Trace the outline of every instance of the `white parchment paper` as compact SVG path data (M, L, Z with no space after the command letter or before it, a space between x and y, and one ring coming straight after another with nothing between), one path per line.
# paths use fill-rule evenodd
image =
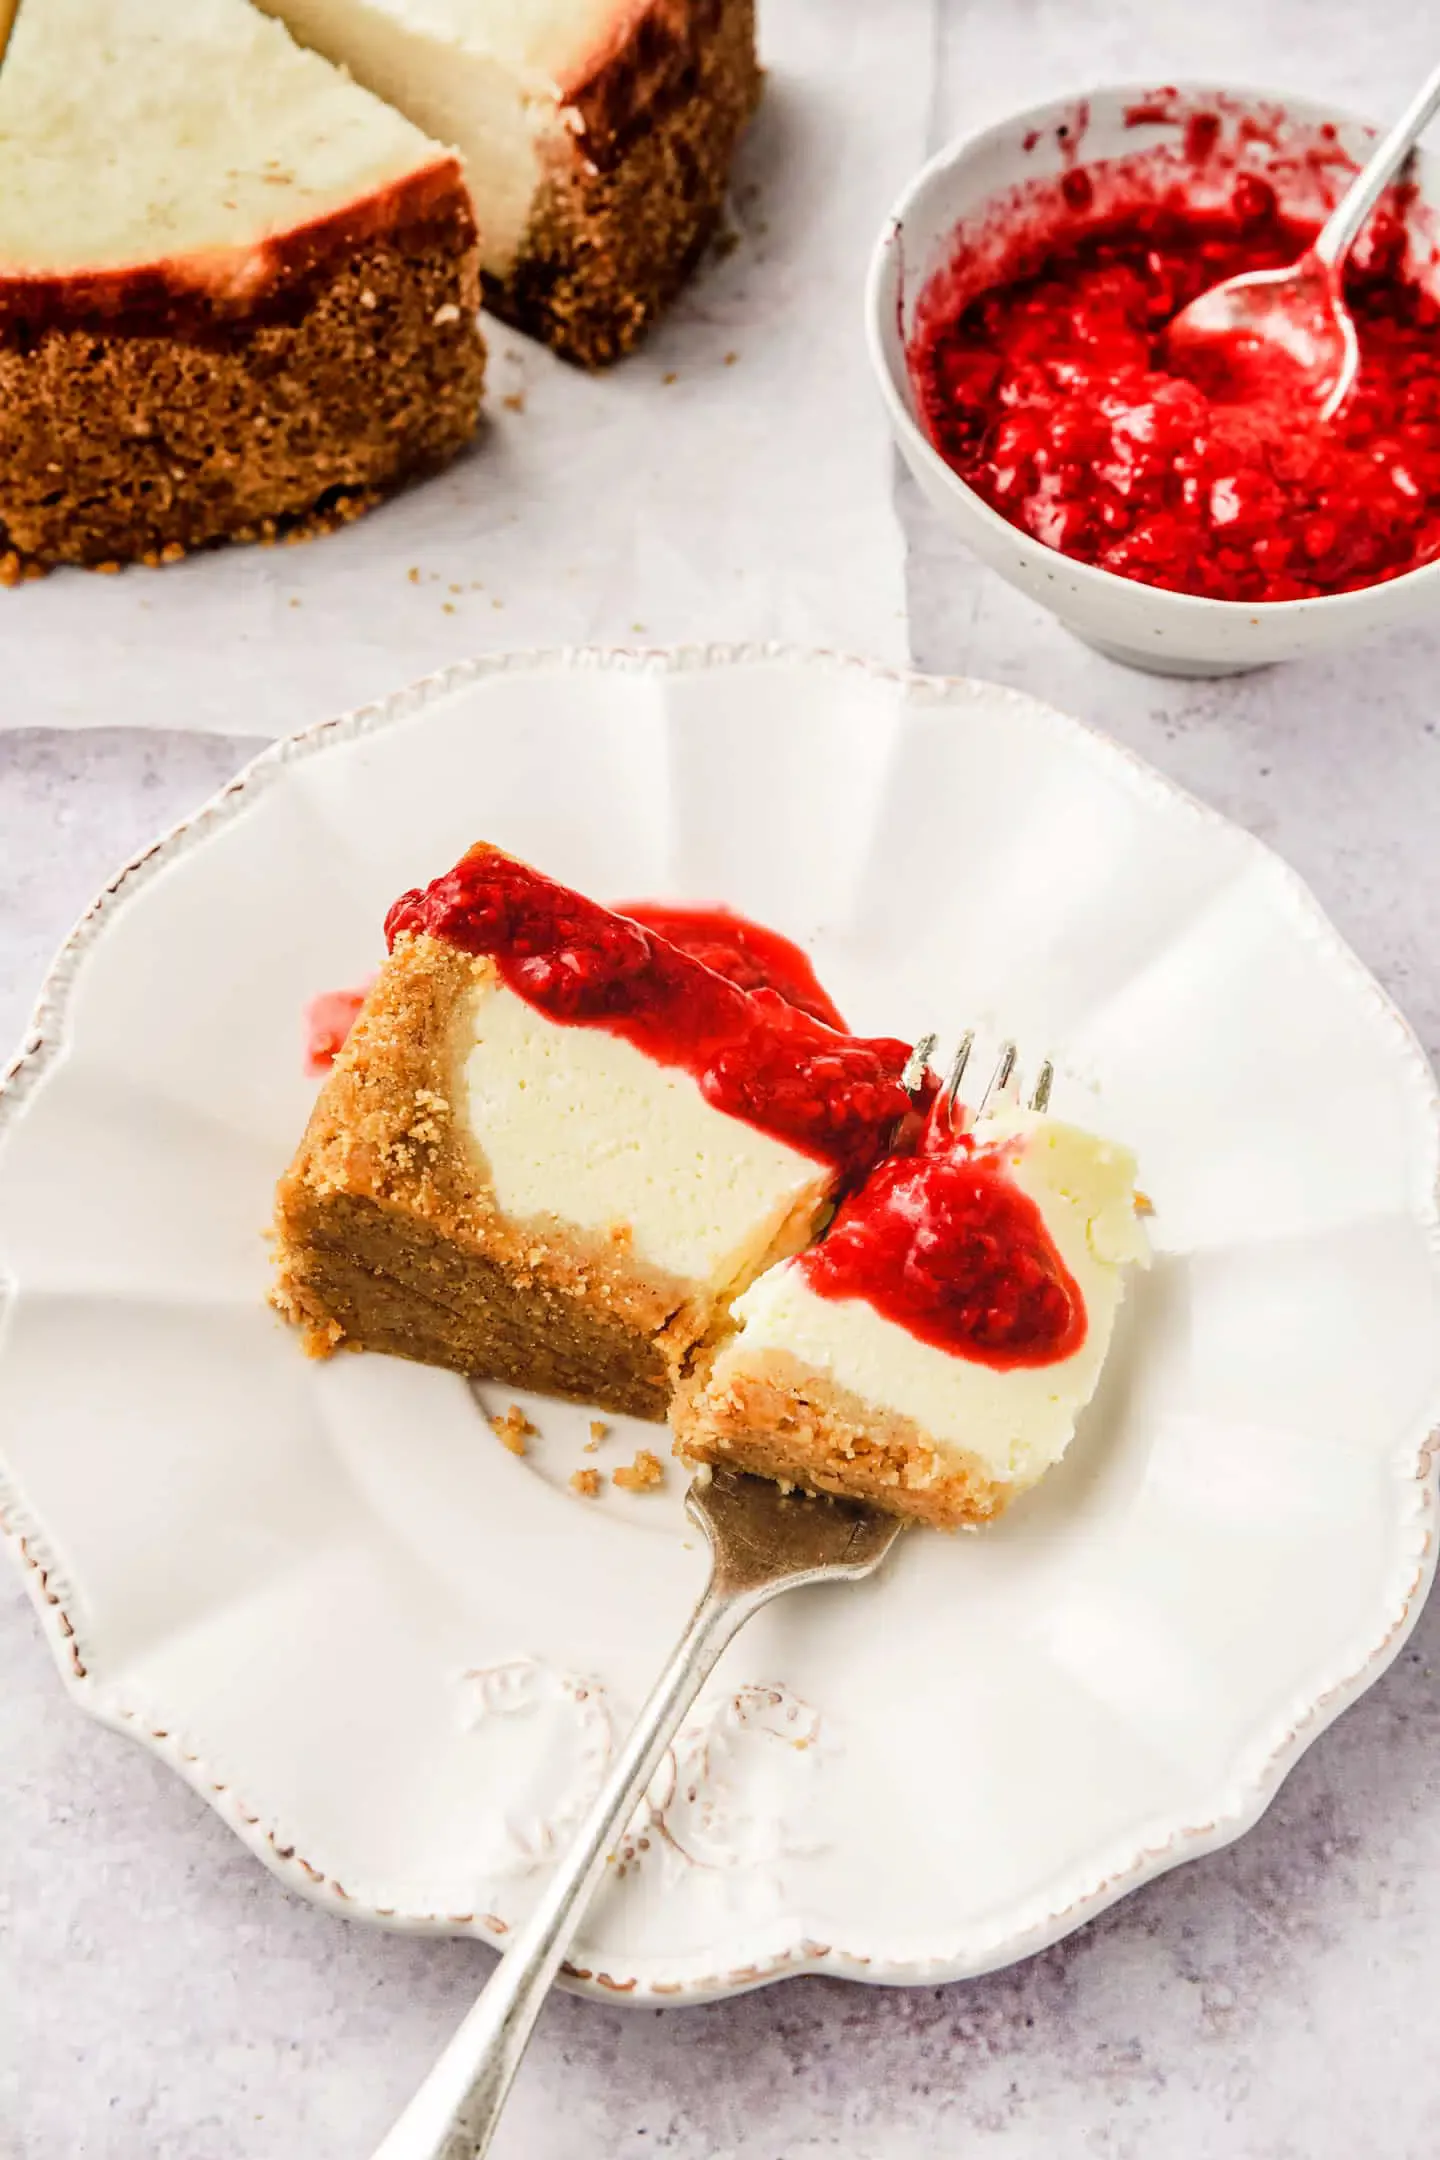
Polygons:
M732 249L706 267L644 351L604 377L586 377L501 325L487 325L491 356L486 422L472 451L455 467L338 534L294 548L220 550L159 572L133 568L114 578L70 571L0 594L0 726L145 725L274 736L385 693L420 674L484 649L583 642L641 644L778 637L904 659L903 545L892 507L888 436L863 347L861 307L865 264L890 202L923 155L932 75L932 0L761 0L767 92L735 176Z

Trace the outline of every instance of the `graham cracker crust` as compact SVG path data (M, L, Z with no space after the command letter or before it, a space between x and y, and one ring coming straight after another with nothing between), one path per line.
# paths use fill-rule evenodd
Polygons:
M323 224L271 249L264 289L245 300L168 282L161 269L87 282L6 281L0 285L0 584L60 563L111 569L127 562L163 563L218 541L296 539L350 520L403 481L441 465L465 445L476 426L486 357L477 326L478 257L468 198L452 161L440 176L424 174L410 213L388 228L346 232L343 219Z
M453 1243L418 1218L361 1195L336 1195L326 1204L292 1204L286 1211L275 1304L304 1329L312 1354L324 1354L343 1343L567 1398L652 1420L663 1420L672 1382L664 1358L644 1333L549 1282L538 1269L528 1274Z
M579 141L541 189L514 266L503 278L484 275L485 300L494 313L584 367L601 368L629 352L683 284L718 223L735 146L758 101L762 79L756 52L754 0L717 0L685 9L686 38L667 47L663 80L644 109L630 114L623 125L580 91L573 105L587 123Z
M728 1466L808 1490L847 1496L942 1529L991 1522L1003 1512L1018 1488L995 1481L980 1457L938 1444L914 1422L892 1412L878 1410L787 1353L766 1350L745 1369L717 1383L713 1376L716 1350L702 1351L694 1371L682 1380L671 1409L675 1453L689 1462Z

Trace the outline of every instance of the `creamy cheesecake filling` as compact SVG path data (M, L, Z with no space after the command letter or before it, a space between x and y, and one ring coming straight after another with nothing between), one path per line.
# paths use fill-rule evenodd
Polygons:
M1076 1352L1049 1364L998 1367L924 1342L861 1298L835 1299L811 1289L802 1263L791 1260L769 1270L737 1299L732 1312L739 1331L719 1350L706 1389L722 1395L728 1382L778 1354L827 1377L862 1402L913 1421L939 1448L978 1457L995 1481L1022 1488L1033 1483L1065 1452L1079 1412L1092 1396L1110 1342L1127 1264L1146 1261L1149 1248L1135 1211L1135 1161L1129 1151L1049 1117L1017 1110L1000 1113L977 1127L976 1143L997 1150L1016 1185L1034 1202L1065 1265L1082 1292L1088 1325Z
M627 32L635 8L612 0L537 0L519 7L511 0L259 0L305 44L343 64L365 85L461 155L476 206L483 268L501 277L514 265L548 166L568 146L569 132L562 110L567 89L593 59Z
M242 0L30 0L20 8L0 76L0 277L114 269L150 262L255 254L267 239L319 220L442 160L443 152L413 125Z
M445 0L258 0L258 4L284 21L299 40L344 68L462 158L476 208L483 268L502 281L515 265L545 180L575 153L595 152L584 106L587 87L610 65L622 67L622 111L653 72L664 43L647 17L680 11L653 10L649 0ZM634 54L634 81L625 81L624 61Z
M500 276L513 264L542 182L547 140L564 141L552 84L539 58L549 47L541 35L526 39L531 9L477 5L474 0L261 0L303 43L345 65L359 82L406 113L416 125L459 153L476 207L483 268ZM559 30L566 17L588 18L598 10L587 0L580 7L542 7L536 31L553 15L551 43L560 43Z
M495 978L476 987L470 1047L463 1052L463 1101L471 1135L485 1162L499 1209L516 1221L555 1220L592 1239L618 1239L641 1266L719 1292L750 1277L793 1223L803 1241L836 1182L832 1169L746 1122L713 1107L687 1070L656 1061L606 1028L558 1024Z
M386 25L396 34L389 53L400 52L402 39L413 51L452 59L485 58L495 63L529 99L557 102L599 61L623 42L645 10L645 0L263 0L269 11L291 22L297 34L308 40L311 30L345 36L359 54L383 49L372 42Z

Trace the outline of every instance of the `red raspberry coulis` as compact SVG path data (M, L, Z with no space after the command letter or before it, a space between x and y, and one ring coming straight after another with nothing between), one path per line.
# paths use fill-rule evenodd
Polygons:
M362 1006L370 986L369 981L355 988L320 992L305 1007L305 1068L308 1076L315 1077L329 1071L345 1043Z
M1036 1203L1017 1184L1001 1152L950 1134L932 1117L916 1153L887 1157L840 1207L825 1237L797 1262L815 1293L834 1299L862 1298L887 1319L941 1350L1004 1370L1048 1365L1075 1354L1085 1342L1088 1320L1081 1289L1065 1266Z
M729 909L644 901L616 903L616 911L652 930L743 989L772 989L792 1006L840 1032L846 1032L846 1023L820 982L806 953L788 938Z
M652 930L744 989L772 989L788 1003L840 1032L846 1032L846 1023L820 982L806 953L788 938L727 908L689 906L682 903L624 902L616 910ZM329 1070L342 1049L370 987L369 981L356 988L322 992L310 1001L305 1010L306 1072L314 1078Z
M399 898L386 919L386 940L421 931L493 960L507 986L554 1022L607 1028L658 1062L690 1071L711 1104L852 1177L860 1175L876 1160L912 1104L899 1081L909 1047L896 1039L861 1039L838 1032L795 1007L773 989L740 987L642 924L590 901L493 849L472 849L451 872Z
M1268 182L1243 172L1223 208L1190 208L1179 191L1093 213L1090 176L1080 166L1065 177L1066 219L1016 235L1012 273L965 299L964 245L922 294L908 359L924 424L944 459L1005 519L1060 553L1150 585L1231 601L1273 602L1349 591L1392 578L1440 556L1440 303L1407 274L1406 238L1395 215L1378 217L1344 285L1359 335L1360 379L1332 422L1321 425L1279 375L1262 401L1237 406L1166 370L1160 334L1184 304L1232 273L1292 264L1312 241L1317 226L1285 217Z

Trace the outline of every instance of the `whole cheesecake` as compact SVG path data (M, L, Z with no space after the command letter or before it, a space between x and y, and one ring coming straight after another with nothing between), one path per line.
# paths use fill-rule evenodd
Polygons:
M0 68L0 583L52 564L167 560L206 543L320 530L363 509L386 489L451 457L473 433L483 381L484 350L475 321L479 282L475 221L459 158L242 0L23 0Z
M753 0L259 0L309 44L463 156L479 223L486 300L495 312L585 366L608 364L629 349L679 287L718 220L734 149L760 93Z

